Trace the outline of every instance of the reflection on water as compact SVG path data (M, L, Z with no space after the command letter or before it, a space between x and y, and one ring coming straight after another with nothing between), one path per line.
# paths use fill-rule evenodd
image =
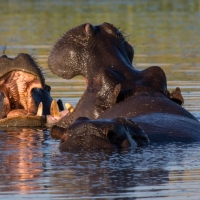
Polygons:
M195 197L199 195L200 174L199 143L191 144L169 144L165 146L153 146L142 149L117 151L113 152L106 151L94 152L60 153L57 147L58 143L49 139L48 131L44 130L18 129L1 132L1 146L0 151L5 153L1 155L2 162L0 166L1 176L0 180L1 188L0 195L11 197L14 195L17 197L29 197L36 198L38 194L40 197L49 199L58 197L68 199L81 199L79 198L88 199L93 196L104 199L129 197L142 198L176 198L183 199L189 196Z
M0 139L1 163L0 168L1 174L0 178L1 186L1 192L7 192L11 191L12 192L17 191L21 194L27 194L28 191L32 191L36 190L41 189L42 186L37 185L33 184L27 184L28 181L34 182L37 178L41 176L43 172L43 158L44 154L42 150L42 144L45 139L43 130L21 129L12 129L5 132L1 130Z
M66 1L60 0L42 1L0 0L0 9L1 24L0 29L0 56L6 45L6 54L11 57L15 57L21 51L35 56L45 75L47 84L51 86L52 90L51 94L56 99L61 98L64 102L70 102L75 106L85 88L85 81L81 76L67 81L52 74L47 67L47 59L51 48L58 38L70 28L86 22L99 25L105 21L112 23L126 32L129 42L133 45L135 50L134 67L140 70L153 65L160 65L166 73L168 82L168 89L173 90L177 85L181 88L185 101L185 107L196 115L200 120L200 42L199 38L200 24L200 4L198 0L158 1L154 0L134 1L129 0L125 1L117 0L106 1L82 0ZM60 153L58 149L58 142L51 139L49 135L49 130L31 129L20 129L0 130L0 150L1 154L0 175L0 199L29 199L96 199L121 199L125 198L134 199L199 199L200 169L199 144L169 144L165 146L153 146L142 149L109 152L104 151L94 152Z

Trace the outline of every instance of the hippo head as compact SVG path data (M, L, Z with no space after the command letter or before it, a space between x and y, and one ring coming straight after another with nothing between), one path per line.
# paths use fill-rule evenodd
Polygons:
M28 54L20 53L17 57L13 58L9 58L5 55L0 57L0 114L0 118L12 117L24 115L29 116L33 116L37 115L38 109L40 102L43 102L44 107L40 106L42 110L40 114L45 114L45 115L50 113L50 106L52 99L49 94L50 90L49 86L45 85L45 80L41 70L36 63L32 57Z
M48 66L53 73L65 79L70 79L77 75L83 75L86 79L86 90L78 103L74 111L71 115L66 117L56 124L63 127L66 127L79 117L87 117L91 119L96 119L105 111L112 108L113 105L125 100L129 96L134 94L135 88L140 87L142 91L143 87L153 88L168 97L169 93L167 87L166 77L164 72L159 66L153 66L143 70L137 70L132 66L132 62L134 54L134 51L132 47L118 29L109 23L104 23L101 25L93 26L89 23L85 23L72 29L65 33L57 42L52 49L52 50L48 59Z
M51 71L57 75L66 79L70 79L77 75L81 75L90 80L97 74L102 67L119 69L120 71L122 65L128 66L132 63L134 52L132 47L125 39L121 32L115 27L111 24L107 23L104 23L101 25L94 26L88 23L76 27L70 30L61 37L55 45L52 50L48 60L48 64ZM123 59L120 58L123 57Z
M133 147L141 146L149 144L149 141L147 136L140 126L136 125L132 120L120 117L113 119L91 120L85 117L80 117L72 124L67 128L63 128L56 126L52 127L51 134L52 138L61 140L60 145L60 150L65 151L79 149L77 150L84 149L97 149L116 148Z

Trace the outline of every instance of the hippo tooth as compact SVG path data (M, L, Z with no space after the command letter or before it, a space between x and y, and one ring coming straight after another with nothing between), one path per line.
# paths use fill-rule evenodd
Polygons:
M38 107L37 116L42 116L43 110L43 103L41 101Z
M55 117L59 117L60 115L59 108L57 103L56 100L53 100L51 104L50 111L51 116Z
M72 105L68 103L66 103L65 106L67 110L71 113L75 110L74 109Z

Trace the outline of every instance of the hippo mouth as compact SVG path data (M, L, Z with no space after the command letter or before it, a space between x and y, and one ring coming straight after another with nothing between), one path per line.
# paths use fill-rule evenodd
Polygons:
M1 118L12 117L22 115L33 116L38 115L36 114L42 115L42 106L39 106L40 109L38 111L38 106L36 103L32 94L32 89L35 88L42 88L42 84L41 84L40 80L38 80L36 76L30 73L25 72L16 70L17 71L12 71L8 73L1 77L0 82L0 89L1 111Z

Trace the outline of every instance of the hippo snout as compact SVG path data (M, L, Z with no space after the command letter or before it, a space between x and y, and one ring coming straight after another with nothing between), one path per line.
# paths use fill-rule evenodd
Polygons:
M65 132L65 128L64 128L57 126L53 126L51 130L51 137L56 140L62 140L64 136Z

